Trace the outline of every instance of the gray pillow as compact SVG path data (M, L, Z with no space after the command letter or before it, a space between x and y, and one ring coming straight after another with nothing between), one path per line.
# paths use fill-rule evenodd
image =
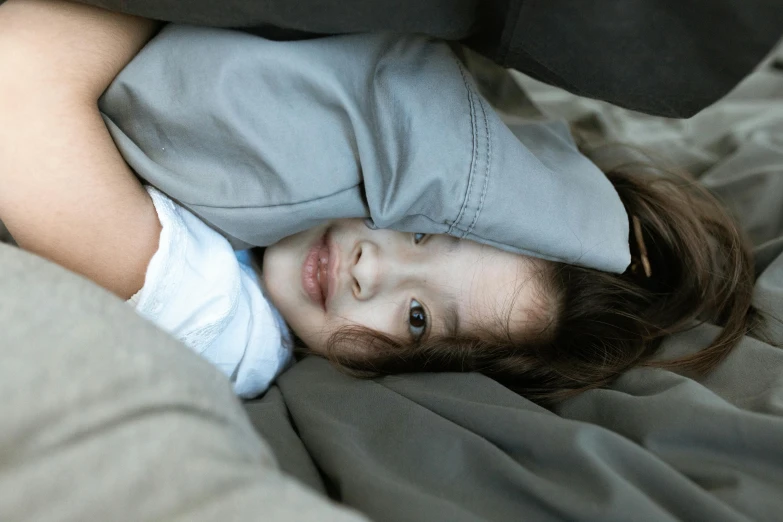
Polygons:
M105 120L124 157L140 176L163 190L240 246L265 246L330 219L363 216L374 226L412 232L451 234L511 251L616 272L623 272L630 261L627 215L617 193L599 169L578 152L565 125L558 122L534 124L510 131L477 90L471 78L446 44L419 36L386 34L353 35L294 42L276 42L233 31L168 25L117 78L100 101Z

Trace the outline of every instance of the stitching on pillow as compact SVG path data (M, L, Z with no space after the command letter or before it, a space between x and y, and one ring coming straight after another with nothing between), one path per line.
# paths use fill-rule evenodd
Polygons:
M465 236L471 233L478 220L484 205L485 198L487 193L489 179L490 175L492 156L492 147L491 134L487 116L483 101L479 97L478 101L480 109L481 108L485 126L487 143L487 163L485 173L483 186L480 195L479 203L473 220L466 232Z
M470 108L472 143L472 148L471 161L469 173L468 185L464 199L458 215L455 220L451 223L447 233L450 234L456 229L462 231L458 224L461 220L467 207L472 189L477 155L478 142L477 137L475 117L475 107L473 97L473 93L469 86L462 64L455 58L460 73L467 92L467 96ZM464 233L461 238L465 237Z

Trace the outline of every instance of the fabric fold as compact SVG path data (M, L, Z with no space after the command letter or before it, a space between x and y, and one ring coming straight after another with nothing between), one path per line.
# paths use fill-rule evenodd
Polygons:
M618 195L601 171L577 151L564 123L531 124L528 131L511 133L484 98L447 44L419 36L387 34L352 35L293 42L275 42L239 32L171 25L165 29L123 70L101 100L101 109L117 146L134 170L239 245L268 246L287 236L335 218L358 217L371 219L375 226L411 232L447 233L515 252L615 272L623 272L630 261L627 215Z

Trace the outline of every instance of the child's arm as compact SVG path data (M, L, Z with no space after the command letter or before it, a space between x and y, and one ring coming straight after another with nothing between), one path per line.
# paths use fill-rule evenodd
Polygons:
M143 286L146 268L158 245L160 224L150 198L118 152L99 114L96 101L113 78L153 34L156 25L149 21L82 5L53 0L8 0L0 9L0 216L20 246L88 277L123 298L128 298Z

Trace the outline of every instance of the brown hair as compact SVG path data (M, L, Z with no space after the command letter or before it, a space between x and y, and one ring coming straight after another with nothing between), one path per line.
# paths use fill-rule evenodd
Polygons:
M362 327L347 327L331 336L326 357L352 375L367 377L406 372L478 371L524 396L547 406L590 389L610 385L622 372L639 365L671 369L691 374L706 374L722 361L754 324L756 314L751 304L754 276L750 247L736 224L718 202L706 190L684 176L656 171L631 163L606 172L629 213L630 241L633 265L621 275L560 263L546 263L537 286L542 300L548 299L553 319L526 342L514 342L509 331L475 333L472 337L434 338L411 345ZM666 335L687 330L706 320L724 327L714 340L701 351L672 360L652 360ZM634 216L641 228L641 242L634 237ZM649 275L641 269L643 256L649 263Z

